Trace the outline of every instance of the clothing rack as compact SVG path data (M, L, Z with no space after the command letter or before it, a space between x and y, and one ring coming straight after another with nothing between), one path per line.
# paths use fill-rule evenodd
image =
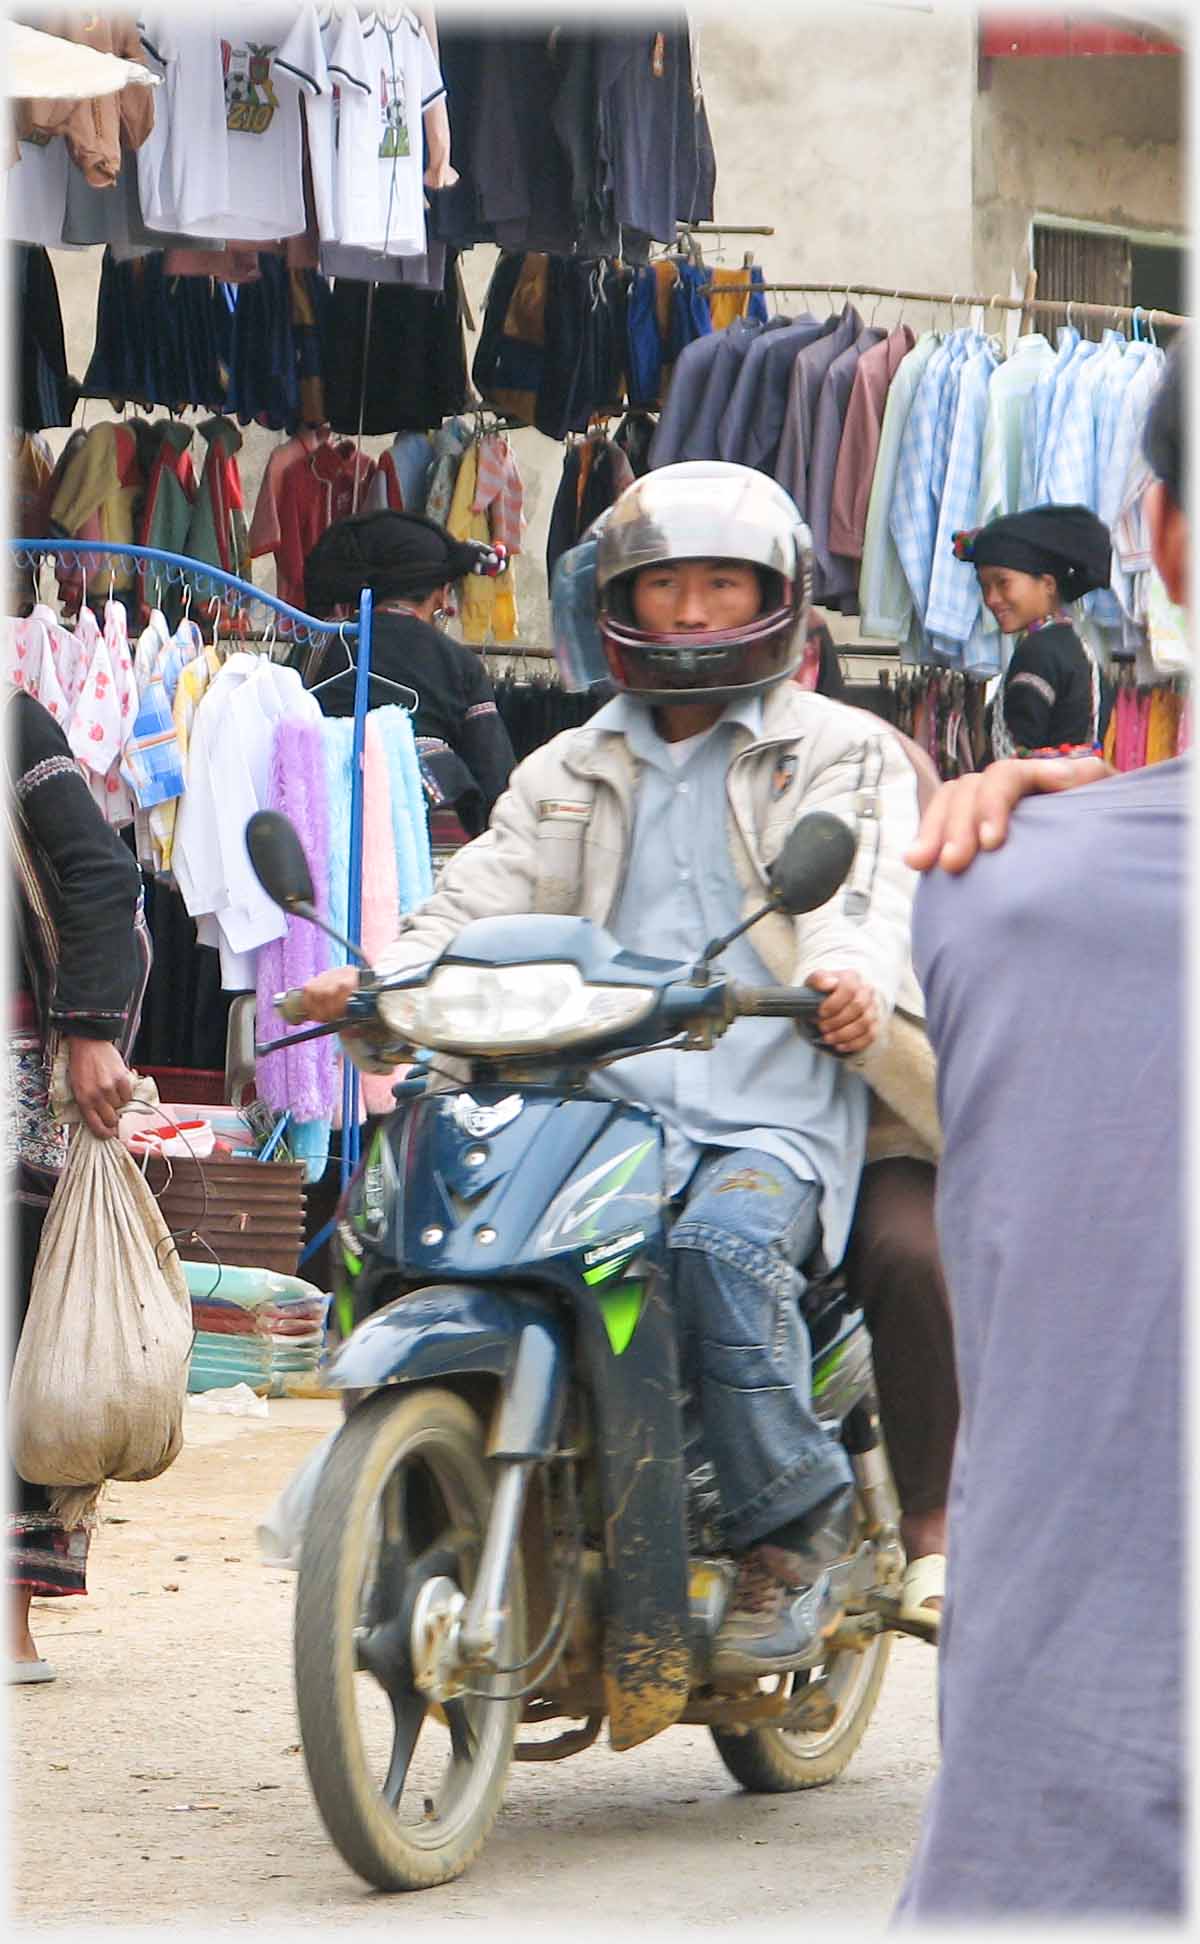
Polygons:
M776 233L774 225L738 225L713 222L699 222L693 223L682 220L677 223L677 232L680 236L695 235L741 235L772 236Z
M1016 298L957 293L939 293L899 288L813 279L807 282L727 284L726 291L771 292L802 294L842 291L847 296L890 298L894 301L917 302L954 309L959 306L1020 312L1038 311L1062 316L1069 322L1072 317L1116 318L1172 328L1186 326L1190 320L1184 316L1160 310L1140 307L1045 299L1027 296Z
M139 563L154 563L167 567L166 582L192 589L202 599L223 596L234 614L255 605L288 622L290 642L317 648L333 637L358 640L353 733L347 930L352 938L361 936L364 766L365 731L373 626L373 595L369 589L361 590L357 622L321 620L293 607L252 584L201 561L161 549L95 540L46 538L8 541L8 548L17 566L35 573L46 559L61 555L110 557L113 566L129 563L136 574ZM343 1116L340 1169L343 1193L361 1157L358 1072L346 1057L343 1074ZM333 1234L336 1221L330 1221L306 1248L300 1259L302 1266Z
M486 645L482 651L485 659L496 657L506 657L516 659L528 659L552 662L555 658L552 650L543 647L523 646L519 644Z

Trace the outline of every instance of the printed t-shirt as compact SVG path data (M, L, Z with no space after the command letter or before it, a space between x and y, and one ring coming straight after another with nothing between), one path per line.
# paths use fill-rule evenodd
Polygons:
M369 67L370 92L362 96L345 91L341 98L339 126L339 225L341 243L393 256L421 256L426 250L426 232L423 181L424 135L422 117L425 109L446 92L428 37L416 17L406 10L393 28L376 16L362 37Z
M371 86L362 23L355 7L349 6L340 18L332 14L320 29L328 85L319 94L306 97L305 106L314 208L319 238L326 243L338 241L339 175L341 160L340 126L342 94L349 88L361 95L369 94Z
M268 241L300 234L306 227L303 189L300 95L319 96L331 86L315 6L308 0L296 10L274 9L247 28L244 15L219 13L215 22L189 19L169 10L147 18L141 25L143 47L165 80L162 136L139 151L139 194L148 227L199 237Z

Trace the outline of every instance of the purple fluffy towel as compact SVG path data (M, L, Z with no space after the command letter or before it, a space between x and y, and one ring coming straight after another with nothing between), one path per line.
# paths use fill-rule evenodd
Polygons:
M330 843L327 787L320 721L283 719L274 733L268 787L268 806L285 814L298 832L310 866L318 910L327 917ZM332 1036L259 1059L256 1083L259 1096L277 1113L290 1109L297 1122L331 1119L337 1094L338 1041ZM301 985L331 966L331 945L316 927L299 918L288 918L286 936L262 947L258 957L257 1004L258 1036L263 1042L284 1035L290 1030L274 1012L272 1001L278 993Z

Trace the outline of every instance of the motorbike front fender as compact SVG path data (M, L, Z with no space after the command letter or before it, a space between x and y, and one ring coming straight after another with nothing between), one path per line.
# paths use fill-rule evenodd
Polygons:
M480 1374L496 1376L501 1382L502 1402L489 1445L489 1456L539 1459L555 1449L566 1389L567 1343L563 1325L553 1311L512 1290L495 1286L458 1283L432 1286L404 1294L363 1321L344 1344L322 1379L329 1388L363 1391L397 1383L432 1382L447 1376Z

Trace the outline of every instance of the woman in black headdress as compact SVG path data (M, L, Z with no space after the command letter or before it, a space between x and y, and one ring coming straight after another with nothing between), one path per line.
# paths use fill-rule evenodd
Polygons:
M984 528L954 535L955 553L976 567L984 603L1004 633L1015 638L1013 653L992 707L990 732L993 758L1099 751L1112 702L1094 653L1076 631L1067 607L1088 592L1110 584L1111 544L1108 528L1083 505L1047 505L996 519Z
M485 829L495 803L505 789L516 759L481 655L440 631L435 622L450 603L450 586L470 573L495 570L486 548L455 540L433 521L395 510L360 513L330 525L305 562L305 598L311 612L322 617L354 610L364 586L375 594L371 657L372 671L415 692L418 701L413 724L431 801L452 804L469 837ZM319 701L328 716L350 716L354 711L355 675L352 670L320 692Z

